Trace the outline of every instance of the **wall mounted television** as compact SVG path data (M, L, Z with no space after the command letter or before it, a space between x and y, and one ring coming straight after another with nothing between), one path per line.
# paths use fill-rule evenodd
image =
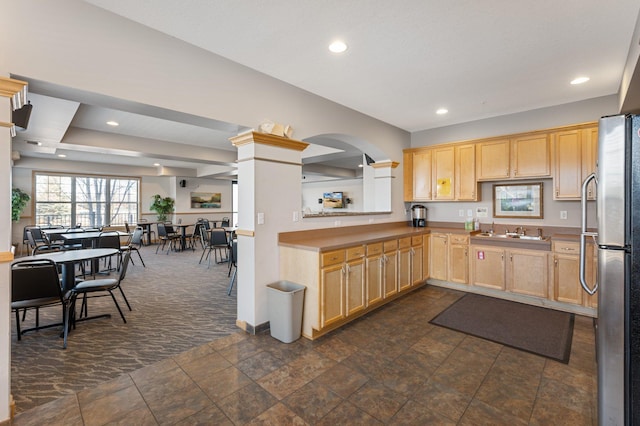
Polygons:
M323 203L322 204L324 208L344 208L344 203L343 192L325 192L322 199Z

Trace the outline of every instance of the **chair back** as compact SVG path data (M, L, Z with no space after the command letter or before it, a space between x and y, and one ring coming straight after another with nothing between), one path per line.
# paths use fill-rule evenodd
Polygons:
M96 248L111 248L120 249L121 246L120 241L120 237L117 233L113 232L103 232L99 234L98 239L96 243Z
M165 222L164 227L165 229L167 234L173 234L176 232L171 224L166 224Z
M210 244L211 246L215 246L228 245L228 243L225 230L220 228L213 228L212 230L211 228Z
M65 248L64 246L57 244L53 244L51 245L41 245L34 248L32 254L34 255L46 253L53 252L63 251Z
M125 252L120 270L119 277L118 281L119 283L123 281L126 275L127 270L131 255L131 251L126 251L128 252Z
M131 232L130 228L130 224L129 226L128 222L125 221L124 224L126 232L129 233Z
M134 245L141 246L142 244L142 239L143 231L144 231L142 227L138 227L134 230L130 243Z
M32 260L18 261L12 265L11 285L12 287L12 302L59 297L62 302L62 292L57 267L54 261L46 259L40 260Z
M221 227L230 227L230 221L229 217L223 217L222 221L221 222Z
M161 237L168 237L167 230L164 223L158 222L160 223L157 223L158 232L158 236Z
M29 229L35 243L43 243L48 244L49 242L46 236L39 227L34 227Z

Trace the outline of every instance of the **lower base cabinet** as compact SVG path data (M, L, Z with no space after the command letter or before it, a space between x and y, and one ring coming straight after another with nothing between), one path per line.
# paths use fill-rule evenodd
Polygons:
M348 322L352 319L393 299L402 293L409 291L424 282L423 261L423 234L414 236L390 239L385 241L359 245L326 252L320 252L285 246L280 246L280 267L281 279L297 282L306 286L303 313L303 335L308 338L315 338Z
M509 249L493 246L479 246L471 245L471 285L544 298L548 297L548 253L544 251L533 250Z
M553 288L553 300L560 302L578 305L593 308L597 308L597 294L592 296L584 291L579 281L579 260L580 250L579 243L572 241L553 241L552 246ZM595 252L593 244L587 244L586 249L585 277L589 285L594 285L597 275L597 262L595 258Z

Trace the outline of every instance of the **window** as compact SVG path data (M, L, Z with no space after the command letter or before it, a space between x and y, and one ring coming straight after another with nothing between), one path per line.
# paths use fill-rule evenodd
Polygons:
M93 227L107 226L122 226L125 222L134 223L138 221L140 180L136 178L106 177L100 177L76 175L53 175L37 173L35 177L35 218L37 224L49 224L53 225Z

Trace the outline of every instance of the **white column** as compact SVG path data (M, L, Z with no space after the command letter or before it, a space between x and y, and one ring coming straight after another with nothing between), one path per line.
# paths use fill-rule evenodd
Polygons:
M10 300L11 295L10 286L10 265L13 258L11 251L12 228L10 204L12 183L11 140L12 126L11 122L12 100L19 106L26 101L26 82L0 77L0 171L0 194L5 194L3 198L7 201L1 204L5 207L0 209L0 424L10 419L10 392L11 378L10 374L11 362L11 329Z
M393 170L400 164L397 162L387 161L385 162L377 162L372 165L374 172L374 185L376 197L375 198L375 207L370 211L385 212L392 212L392 181L395 177L393 175Z
M238 228L237 323L240 328L252 333L268 322L267 290L266 285L279 280L279 260L277 248L278 233L292 229L295 216L300 214L302 196L301 183L302 166L301 153L309 144L273 135L254 132L249 132L230 139L238 149Z

